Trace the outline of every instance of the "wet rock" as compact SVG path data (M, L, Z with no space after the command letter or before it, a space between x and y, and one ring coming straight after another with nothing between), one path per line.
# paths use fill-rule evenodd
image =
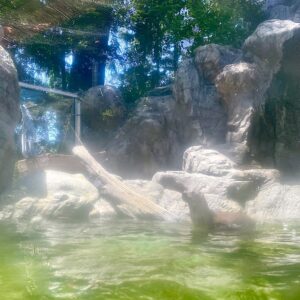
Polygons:
M4 189L8 187L11 181L16 159L16 147L14 139L14 134L17 123L20 121L19 100L19 90L17 72L13 63L8 53L0 46L0 193L4 191Z

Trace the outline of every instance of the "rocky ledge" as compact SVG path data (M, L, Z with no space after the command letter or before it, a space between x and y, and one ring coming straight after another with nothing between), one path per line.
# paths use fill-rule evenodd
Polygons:
M12 60L7 52L0 46L0 193L6 189L11 182L16 158L16 148L14 138L14 131L17 124L20 120L19 101L19 90L17 72Z

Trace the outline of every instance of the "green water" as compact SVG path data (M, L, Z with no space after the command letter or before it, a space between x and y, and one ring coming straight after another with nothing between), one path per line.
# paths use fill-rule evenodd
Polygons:
M95 300L130 299L152 300L203 299L300 299L300 228L295 226L260 229L251 234L243 234L236 232L217 232L206 235L191 231L190 225L183 225L123 222L86 225L55 224L37 225L33 228L29 228L0 225L0 300L69 299Z

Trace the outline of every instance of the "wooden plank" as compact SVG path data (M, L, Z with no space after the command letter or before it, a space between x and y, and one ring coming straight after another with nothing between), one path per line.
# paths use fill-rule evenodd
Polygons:
M170 212L156 204L150 199L142 194L142 192L137 190L137 189L127 185L121 180L104 169L93 157L84 146L78 146L73 148L73 152L84 164L88 168L89 172L104 184L104 189L103 189L105 196L110 202L114 206L115 210L124 215L135 218L161 219L162 220L171 220L175 219Z

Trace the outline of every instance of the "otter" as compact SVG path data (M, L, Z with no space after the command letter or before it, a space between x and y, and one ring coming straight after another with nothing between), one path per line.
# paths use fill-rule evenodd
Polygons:
M210 230L215 228L220 229L244 229L248 230L253 228L255 224L253 220L244 213L242 212L215 212L210 210L208 206L207 202L203 194L194 192L183 192L182 195L183 199L189 206L192 221L194 226L206 230Z

